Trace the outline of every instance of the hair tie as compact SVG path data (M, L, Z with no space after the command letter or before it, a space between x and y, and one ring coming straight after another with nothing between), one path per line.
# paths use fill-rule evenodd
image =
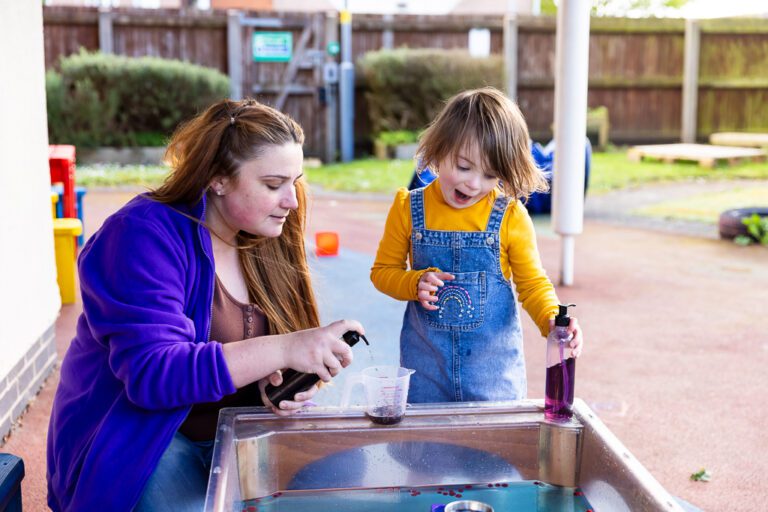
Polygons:
M234 116L230 116L230 126L234 125L235 123L235 118Z

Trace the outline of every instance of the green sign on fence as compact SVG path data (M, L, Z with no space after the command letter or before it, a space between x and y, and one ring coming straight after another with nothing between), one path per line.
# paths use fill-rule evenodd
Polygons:
M253 32L252 45L253 60L257 62L286 62L291 61L293 45L292 41L293 37L291 32Z

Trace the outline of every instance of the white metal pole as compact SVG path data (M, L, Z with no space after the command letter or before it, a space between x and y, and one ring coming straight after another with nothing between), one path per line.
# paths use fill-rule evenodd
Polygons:
M554 133L555 143L552 210L552 227L561 236L562 250L560 285L572 286L574 278L574 260L575 236L583 231L583 216L587 95L590 9L590 3L582 0L561 0L557 14L555 95L555 120Z

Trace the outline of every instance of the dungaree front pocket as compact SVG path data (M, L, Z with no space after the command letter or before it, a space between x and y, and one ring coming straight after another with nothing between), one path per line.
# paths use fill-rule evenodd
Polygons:
M472 330L477 328L483 323L483 319L486 300L486 275L485 271L475 272L452 273L456 278L451 281L446 280L444 286L440 287L436 293L438 300L435 304L440 308L434 312L421 308L422 312L427 316L428 326L443 330Z

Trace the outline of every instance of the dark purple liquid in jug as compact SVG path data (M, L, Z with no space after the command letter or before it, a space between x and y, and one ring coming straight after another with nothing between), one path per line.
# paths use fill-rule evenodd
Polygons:
M371 413L366 413L366 416L374 423L382 425L391 425L399 423L403 418L404 415L399 413L396 407L382 407L374 409Z
M572 408L574 396L575 368L575 358L569 358L565 360L565 364L559 363L546 369L545 410L545 415L548 420L566 420L572 418ZM565 368L565 375L562 373Z

